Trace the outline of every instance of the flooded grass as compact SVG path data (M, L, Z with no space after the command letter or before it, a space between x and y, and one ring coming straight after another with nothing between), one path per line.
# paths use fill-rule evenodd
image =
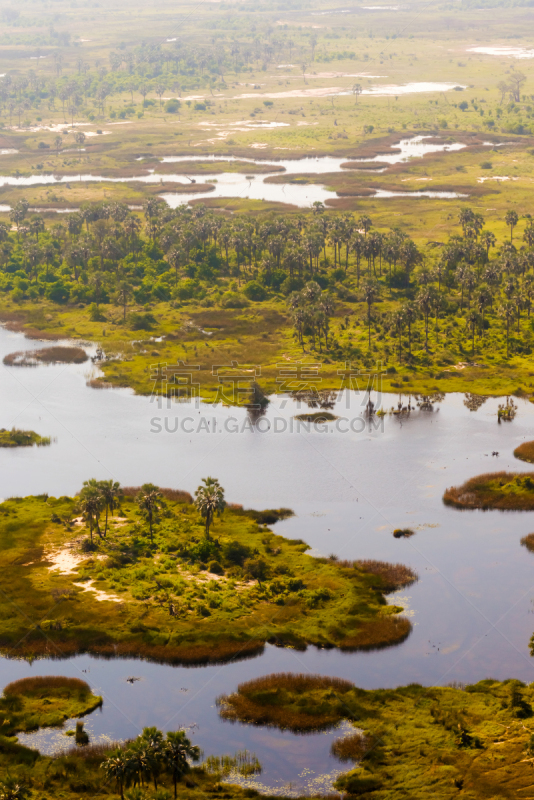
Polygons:
M82 348L76 347L56 346L39 350L19 351L6 355L3 360L4 365L25 367L30 366L36 366L40 364L55 364L59 363L70 364L80 364L85 362L90 358Z

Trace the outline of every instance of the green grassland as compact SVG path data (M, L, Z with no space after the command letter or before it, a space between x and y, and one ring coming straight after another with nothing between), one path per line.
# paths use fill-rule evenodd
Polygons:
M3 654L12 656L67 655L81 651L107 655L137 655L177 663L203 663L256 655L267 641L304 649L309 644L355 649L381 647L404 640L412 628L399 607L387 605L383 593L413 581L416 577L410 569L376 562L339 563L306 555L307 544L278 536L260 522L257 513L230 508L213 524L211 541L204 538L202 521L192 504L167 501L151 538L134 499L126 496L122 505L122 516L112 518L106 538L93 532L95 551L82 552L88 534L82 523L72 521L76 512L76 499L40 497L7 500L0 507L1 557L5 572L0 641ZM249 562L263 558L263 576L260 582L247 573ZM53 568L64 558L75 558L70 572Z
M528 796L532 782L532 756L533 738L532 715L533 689L518 681L497 682L489 679L464 687L423 687L417 684L399 688L368 691L357 688L346 681L319 676L282 674L267 676L239 686L236 693L221 700L223 713L246 722L269 724L303 730L319 729L342 718L352 721L358 732L334 743L332 750L345 761L358 761L356 768L337 779L335 787L349 795L387 800L401 796L416 798L438 797L497 798Z

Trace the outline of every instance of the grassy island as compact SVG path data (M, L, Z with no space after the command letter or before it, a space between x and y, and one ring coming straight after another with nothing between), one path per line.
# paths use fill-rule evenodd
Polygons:
M5 737L11 737L20 732L30 732L40 728L61 726L65 720L86 715L102 705L102 698L93 694L87 682L74 678L50 676L38 676L23 679L10 683L4 688L3 695L0 699L0 710L3 716L0 726L0 752Z
M459 487L451 487L446 490L443 497L444 503L461 509L476 509L487 510L491 509L523 511L529 511L534 510L534 473L511 473L503 471L502 472L488 473L471 478Z
M311 675L274 674L239 685L236 693L219 700L223 717L302 732L326 729L342 719L350 719L358 729L355 733L338 740L332 745L332 754L344 761L360 762L356 768L338 778L335 787L349 795L384 800L405 796L412 798L448 798L458 796L459 789L468 798L515 797L531 788L534 747L531 722L534 689L518 681L510 680L502 682L487 680L463 688L441 687L425 688L417 684L399 688L370 691L363 690L344 680Z
M83 652L115 656L140 656L176 663L207 663L259 654L266 642L305 649L308 644L352 650L388 646L404 640L410 634L411 622L400 614L402 608L386 604L384 594L414 581L418 577L407 567L374 561L343 562L307 555L307 544L277 535L265 525L289 514L287 509L259 512L232 505L208 524L204 504L184 492L158 489L150 484L120 492L105 482L87 481L79 497L31 497L10 499L0 505L0 565L5 569L4 598L0 598L0 645L2 653L14 656L66 655ZM203 490L209 502L211 488L219 483L207 478ZM28 626L28 619L42 621Z
M46 446L51 444L51 437L43 437L33 431L26 431L14 428L10 430L2 428L0 431L0 448L11 448L33 446L33 445L42 446Z

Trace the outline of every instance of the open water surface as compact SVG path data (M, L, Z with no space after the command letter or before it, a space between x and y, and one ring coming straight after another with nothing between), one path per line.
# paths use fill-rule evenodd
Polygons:
M534 527L530 513L461 512L442 505L443 490L481 472L507 469L528 470L528 465L513 458L513 450L521 441L533 439L534 406L520 399L514 422L497 424L497 399L488 399L476 412L468 411L462 394L449 395L430 412L415 410L404 422L390 415L370 426L363 416L364 394L343 392L334 412L347 421L318 430L290 430L290 421L298 410L294 400L275 395L258 427L251 424L245 410L204 404L176 403L164 408L127 390L92 390L85 385L95 368L86 364L16 368L0 367L1 426L29 428L58 439L51 447L0 451L2 497L46 492L57 496L76 492L87 477L113 478L128 486L148 481L193 491L206 474L218 477L229 501L257 508L290 506L297 516L273 526L278 533L307 540L313 553L348 558L376 558L407 563L418 571L419 582L388 599L404 606L415 627L402 645L374 652L347 654L310 648L304 653L267 646L262 657L230 664L193 668L174 667L133 660L104 660L82 655L62 662L0 660L0 686L29 674L64 674L85 678L104 699L103 709L86 718L91 739L121 739L137 735L144 725L156 725L165 731L184 726L207 754L234 753L238 748L256 752L265 769L257 782L276 791L328 791L332 774L343 767L329 756L330 743L344 730L304 736L220 721L215 703L217 695L234 690L239 682L275 671L319 672L347 678L363 688L392 687L415 681L429 685L486 678L534 680L534 663L527 644L534 629L534 557L519 542ZM50 753L69 744L60 730L18 737ZM0 328L0 360L9 352L43 346ZM410 540L394 540L392 529L409 526L417 531ZM383 396L384 409L396 404L397 396ZM131 675L142 679L130 685L125 679Z

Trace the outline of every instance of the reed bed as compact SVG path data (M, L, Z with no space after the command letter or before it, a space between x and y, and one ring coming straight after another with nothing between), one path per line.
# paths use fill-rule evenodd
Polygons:
M353 561L351 566L369 574L374 575L380 578L385 591L394 591L412 584L418 580L418 574L412 569L404 564L385 562L379 560L369 559ZM346 561L341 564L345 565Z
M514 451L514 456L519 459L530 463L534 463L534 441L528 441L530 442L525 442L518 446Z
M237 692L217 699L221 717L230 721L238 721L258 725L271 726L297 733L305 733L330 729L345 716L351 717L351 711L342 698L355 689L353 684L343 679L317 675L282 673L274 673L239 685Z
M530 533L521 539L521 545L525 546L530 552L534 552L534 533Z
M461 509L474 509L487 510L491 509L506 510L529 511L534 510L534 473L513 473L502 471L491 473L487 473L471 478L459 487L451 487L446 490L443 497L443 503Z
M369 650L368 651L383 649L392 645L401 643L411 634L412 626L410 620L406 617L394 615L381 617L365 623L352 635L347 637L340 642L340 649L347 651Z
M60 676L34 676L15 681L8 684L3 690L5 696L23 695L26 696L38 696L66 692L71 694L86 695L91 694L90 686L84 681L80 679Z
M5 356L3 360L4 365L9 366L36 366L39 364L51 364L56 363L73 364L80 364L86 362L89 358L86 352L82 348L76 347L55 346L38 350L18 351L12 353Z
M343 762L356 762L361 761L372 746L372 742L364 735L360 733L355 733L335 741L331 747L331 754L339 760Z
M189 666L195 666L207 664L221 664L236 660L243 660L261 655L264 650L264 642L255 640L243 642L228 641L184 644L179 646L150 644L139 640L103 644L69 640L51 641L50 636L46 639L40 638L26 640L14 646L10 642L0 641L0 652L6 657L16 657L62 659L82 653L87 653L104 658L136 658L149 660L156 663Z
M159 488L159 490L166 499L174 502L191 504L193 501L193 497L189 492L177 489L169 488ZM123 496L128 497L135 498L141 490L141 487L123 487L122 492Z

